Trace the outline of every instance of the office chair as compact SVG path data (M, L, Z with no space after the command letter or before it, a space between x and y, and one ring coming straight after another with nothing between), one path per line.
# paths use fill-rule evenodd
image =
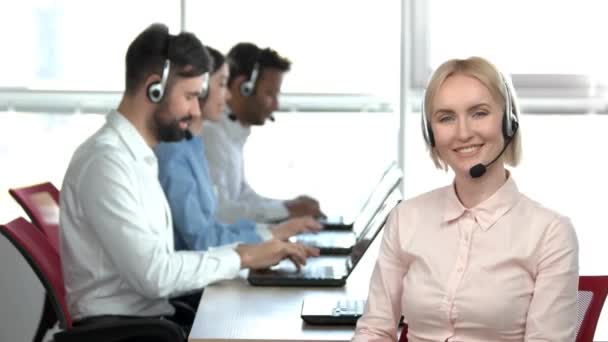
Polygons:
M184 333L178 325L170 321L152 318L145 318L106 323L94 324L78 327L73 327L71 318L65 300L65 289L61 272L59 255L46 238L33 224L20 217L4 225L0 225L0 234L4 235L17 249L24 257L39 279L45 289L52 308L62 330L54 335L54 342L86 341L91 342L113 342L138 340L159 342L180 341L185 341ZM44 331L38 341L42 341Z
M407 335L408 330L408 326L405 322L403 325L403 328L400 335L399 342L408 342Z
M34 225L43 232L46 237L53 248L59 253L59 233L58 229L59 211L59 191L51 182L47 182L29 186L9 189L9 193L24 210ZM39 324L33 342L40 342L48 330L52 328L57 321L50 299L47 294L46 296Z
M579 276L578 304L577 329L576 342L592 342L600 315L608 293L608 276Z
M39 184L25 187L9 189L9 193L24 210L34 225L43 232L46 237L53 248L59 253L59 233L58 229L59 209L59 191L51 182L46 182ZM57 321L50 299L46 294L40 321L33 340L35 342L41 342L45 333L54 326Z
M45 182L39 184L18 188L9 189L10 195L17 201L28 216L33 224L43 232L51 245L59 255L59 203L60 191L50 182ZM43 308L39 326L36 333L33 342L41 342L45 333L57 323L57 319L50 300L47 295ZM171 304L176 308L176 314L193 321L196 313L193 307L177 298L171 300Z
M58 229L59 221L59 198L60 192L53 184L49 182L48 182L25 187L8 189L10 194L19 204L29 217L32 223L44 233L55 250L59 253L59 234Z

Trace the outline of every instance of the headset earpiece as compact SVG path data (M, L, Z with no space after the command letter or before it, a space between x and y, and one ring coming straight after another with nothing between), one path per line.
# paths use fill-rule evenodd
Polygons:
M426 116L425 100L426 94L426 90L423 94L421 108L422 118L421 123L422 125L423 137L425 141L428 146L433 147L435 146L434 138L431 126Z
M253 68L249 78L241 84L240 88L240 92L243 96L247 97L252 96L255 92L255 88L259 72L260 66L258 62L256 62Z
M167 59L164 64L162 73L160 81L154 82L149 85L147 89L147 94L148 98L151 102L156 104L161 102L163 98L170 70L170 61Z
M505 88L506 99L505 108L505 113L503 119L503 123L502 127L503 135L505 139L512 139L517 130L518 126L518 120L517 116L519 111L515 102L515 98L513 95L513 91L508 83L502 74L500 74L503 84Z
M204 101L205 100L206 100L209 94L210 88L210 76L209 72L205 72L203 75L203 81L200 96L199 94L199 99Z

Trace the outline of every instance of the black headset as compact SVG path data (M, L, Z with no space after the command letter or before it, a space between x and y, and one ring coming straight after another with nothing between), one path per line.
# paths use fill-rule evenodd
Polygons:
M255 93L255 89L257 80L259 74L260 66L259 62L256 61L250 74L248 80L244 81L241 85L240 88L240 92L243 96L247 97L251 96Z
M502 122L502 133L506 141L510 141L514 136L518 127L518 118L519 110L517 104L513 95L511 87L502 74L503 73L499 73L504 89L506 96L505 111ZM430 122L428 121L425 106L426 90L422 97L421 115L422 119L421 121L424 140L428 146L433 147L435 146L434 136Z

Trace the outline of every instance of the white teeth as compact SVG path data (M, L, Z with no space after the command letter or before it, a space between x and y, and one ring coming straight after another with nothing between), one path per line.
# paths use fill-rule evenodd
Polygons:
M479 145L475 145L473 146L469 146L456 149L457 152L469 153L474 151L478 149L481 146Z

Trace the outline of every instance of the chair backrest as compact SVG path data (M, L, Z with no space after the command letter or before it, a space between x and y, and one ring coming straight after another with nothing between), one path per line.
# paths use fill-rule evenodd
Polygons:
M408 342L407 334L408 332L408 325L405 323L404 322L402 330L400 335L399 342Z
M59 191L51 182L47 182L26 187L9 189L9 193L21 206L35 226L42 230L54 248L59 252L59 233L58 229L59 221Z
M66 305L65 296L65 288L61 268L59 255L56 249L53 248L47 239L39 229L23 218L20 217L10 222L0 226L0 233L6 237L20 252L38 277L45 289L59 322L61 328L69 330L72 326L72 321Z
M608 276L579 276L578 307L577 333L576 342L592 342L600 315L608 293Z

